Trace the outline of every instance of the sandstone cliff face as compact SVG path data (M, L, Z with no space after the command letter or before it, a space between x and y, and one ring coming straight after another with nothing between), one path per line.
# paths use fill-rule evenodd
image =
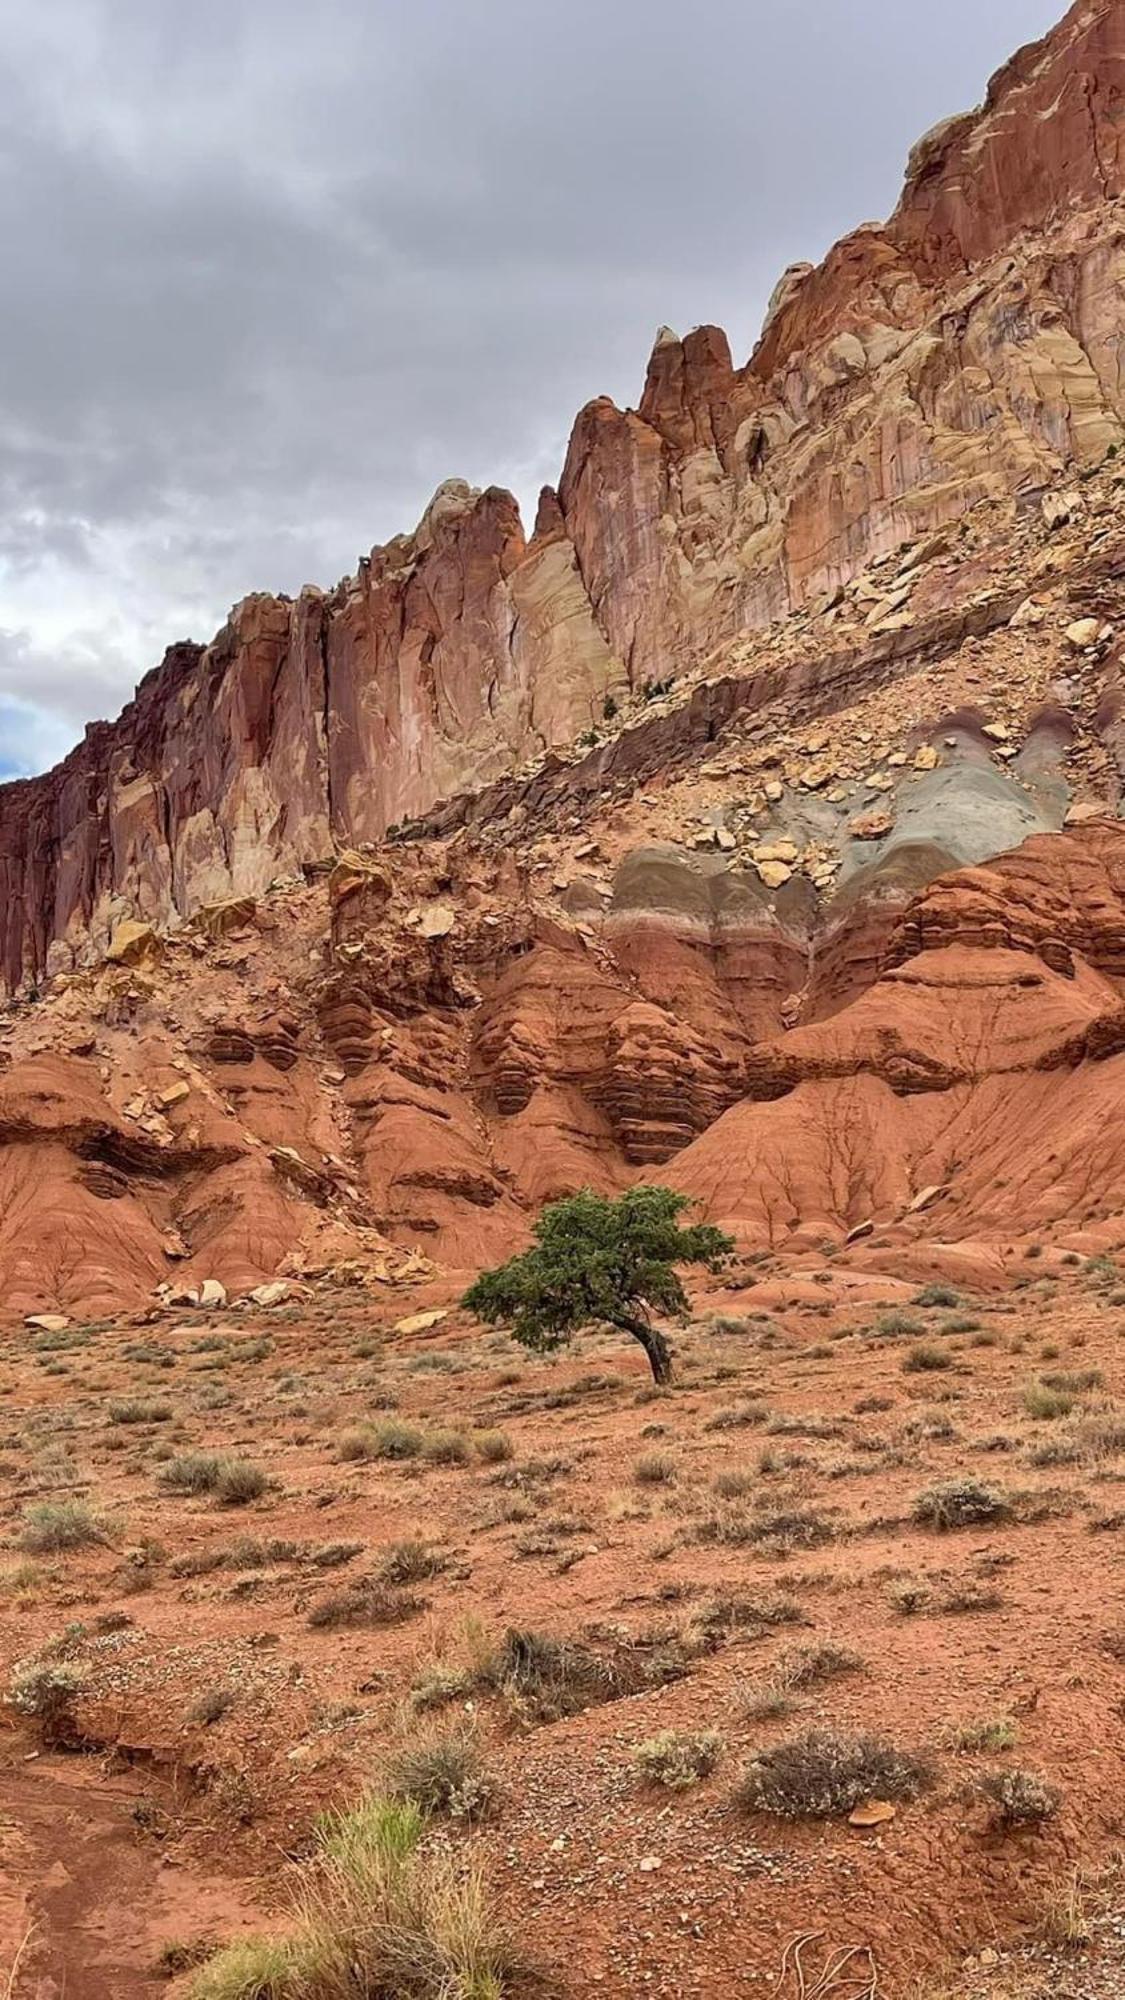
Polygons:
M833 250L820 268L786 273L755 356L738 370L718 329L658 337L638 411L596 400L578 416L558 493L546 492L529 542L509 494L442 487L416 532L379 549L333 592L246 599L209 648L175 646L114 725L97 725L63 766L39 780L0 789L0 981L8 990L98 956L122 917L172 924L212 901L258 891L349 842L380 839L388 826L570 743L610 710L853 577L874 557L959 517L977 500L1037 488L1067 466L1090 466L1124 436L1122 345L1125 15L1117 0L1080 0L1046 42L1020 52L994 79L982 110L950 121L915 147L900 205L886 226L865 225Z

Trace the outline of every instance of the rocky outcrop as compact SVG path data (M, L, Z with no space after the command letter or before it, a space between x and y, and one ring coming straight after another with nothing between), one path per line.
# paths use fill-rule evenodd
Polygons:
M416 531L376 550L334 591L245 599L210 647L174 646L115 724L96 724L67 762L43 778L0 789L0 981L9 990L101 955L122 919L169 926L204 907L247 897L458 793L478 791L559 750L652 686L685 674L722 645L745 676L750 634L853 577L877 555L962 518L975 501L1033 491L1070 466L1091 466L1125 436L1119 300L1125 269L1122 223L1125 24L1117 0L1080 0L1049 38L1017 55L993 80L981 110L949 121L914 148L902 200L888 223L854 231L817 267L793 267L777 291L758 351L739 369L718 329L659 335L636 412L598 399L578 416L557 494L546 491L529 541L510 495L451 482L439 490Z
M603 398L578 418L560 488L563 514L597 613L636 685L832 589L877 554L960 517L976 500L1044 483L1065 463L1092 464L1122 440L1123 398L1118 300L1125 259L1118 201L1125 189L1120 123L1125 67L1125 22L1115 0L1080 0L1046 42L1020 52L993 80L982 110L949 121L914 148L902 201L887 225L866 224L835 247L819 268L795 267L779 289L758 351L738 370L718 329L658 337L638 412L621 412Z

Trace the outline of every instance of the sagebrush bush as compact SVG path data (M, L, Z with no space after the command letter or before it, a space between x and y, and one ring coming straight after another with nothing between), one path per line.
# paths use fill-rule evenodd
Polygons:
M449 1428L440 1428L429 1432L423 1440L422 1455L427 1463L440 1466L461 1465L469 1463L472 1453L470 1439L464 1432Z
M631 1756L640 1774L650 1782L675 1790L689 1788L715 1769L724 1749L724 1739L718 1730L709 1728L695 1731L667 1730L634 1746Z
M781 1654L775 1664L771 1677L778 1686L787 1689L807 1688L846 1674L861 1671L865 1664L860 1655L829 1640L817 1641L791 1648Z
M109 1401L107 1411L110 1423L116 1426L149 1425L164 1423L171 1420L173 1413L170 1405L159 1400L140 1397L114 1398Z
M321 1630L388 1627L405 1621L421 1612L425 1607L425 1601L376 1578L360 1580L329 1593L314 1603L307 1616L310 1628Z
M746 1810L768 1812L784 1818L825 1818L850 1813L858 1804L873 1798L892 1801L913 1799L930 1781L930 1767L924 1758L900 1750L871 1735L846 1733L823 1729L783 1741L760 1752L744 1769L736 1791L736 1801Z
M16 1663L9 1684L9 1702L16 1712L35 1723L45 1747L59 1749L74 1748L80 1740L74 1715L74 1703L85 1690L86 1677L77 1666L67 1661L36 1656Z
M639 1455L633 1466L633 1479L637 1484L646 1485L670 1484L675 1481L677 1470L676 1460L669 1454L652 1451Z
M903 1358L901 1365L904 1372L910 1373L921 1372L937 1372L949 1369L953 1366L953 1357L944 1349L929 1343L920 1343L907 1351Z
M393 1797L413 1803L423 1814L475 1820L484 1816L492 1801L495 1785L485 1770L479 1738L470 1726L457 1725L450 1729L431 1729L407 1741L388 1753L385 1763L386 1787Z
M62 1553L102 1543L106 1540L104 1527L90 1507L79 1499L34 1503L25 1509L17 1541L19 1549L28 1554Z
M160 1483L176 1493L191 1495L210 1494L223 1506L243 1506L262 1496L268 1488L268 1478L262 1470L248 1461L222 1454L189 1453L174 1457L161 1466L157 1476Z
M983 1774L976 1781L976 1791L993 1808L995 1817L1004 1825L1010 1827L1038 1825L1055 1814L1061 1803L1061 1792L1041 1775L1018 1767L1007 1767Z
M498 1464L510 1461L515 1453L512 1440L508 1433L500 1429L487 1429L474 1433L473 1445L478 1457L486 1464Z
M1070 1415L1074 1408L1076 1399L1074 1393L1048 1386L1046 1382L1040 1381L1026 1385L1022 1395L1023 1408L1028 1415L1038 1421L1054 1420Z
M913 1303L920 1306L954 1308L962 1302L959 1292L950 1285L937 1282L929 1282L921 1288L914 1298Z
M1003 1521L1011 1517L1011 1503L1003 1490L971 1475L964 1475L937 1484L915 1496L912 1511L915 1522L942 1531Z
M383 1552L379 1565L379 1577L387 1583L399 1586L431 1579L441 1573L447 1566L447 1559L441 1550L419 1538L408 1538L391 1545Z

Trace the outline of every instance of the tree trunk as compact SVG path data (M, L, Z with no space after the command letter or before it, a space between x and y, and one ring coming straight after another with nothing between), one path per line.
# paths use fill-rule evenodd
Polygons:
M674 1379L673 1355L668 1340L660 1330L643 1320L622 1315L613 1320L614 1324L637 1340L644 1350L649 1360L654 1382L659 1386L668 1386Z

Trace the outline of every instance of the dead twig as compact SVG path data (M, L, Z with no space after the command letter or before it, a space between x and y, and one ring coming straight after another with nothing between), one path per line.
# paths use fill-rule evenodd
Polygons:
M819 1973L806 1969L803 1955L811 1947L821 1942L824 1933L800 1933L785 1946L781 1962L780 1979L783 1990L787 1981L793 1980L794 2000L878 2000L878 1967L870 1946L841 1947L829 1952Z

